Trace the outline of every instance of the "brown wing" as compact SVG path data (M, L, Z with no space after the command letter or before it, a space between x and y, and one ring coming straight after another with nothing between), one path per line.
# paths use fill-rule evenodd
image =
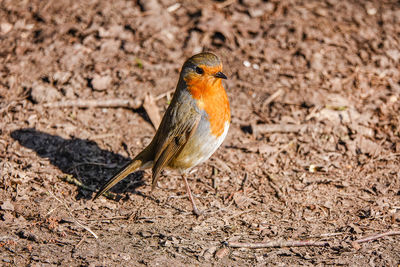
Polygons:
M152 171L152 188L154 188L156 184L158 176L161 171L183 148L186 144L188 140L196 130L201 118L201 114L195 109L193 100L186 101L173 99L163 118L154 140L155 143L153 147L155 149L154 160Z

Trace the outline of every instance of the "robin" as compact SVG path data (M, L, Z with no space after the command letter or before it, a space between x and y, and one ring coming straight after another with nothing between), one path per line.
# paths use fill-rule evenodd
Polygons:
M194 214L199 215L201 214L196 205L187 180L186 175L191 168L207 160L216 150L226 137L230 123L230 108L228 98L222 83L222 79L228 79L222 71L222 63L217 56L208 52L193 55L184 63L180 73L179 80L171 102L151 143L141 152L125 167L103 185L93 199L97 198L135 170L143 170L152 167L152 190L154 189L160 172L166 167L180 171L184 181L188 197L191 202Z

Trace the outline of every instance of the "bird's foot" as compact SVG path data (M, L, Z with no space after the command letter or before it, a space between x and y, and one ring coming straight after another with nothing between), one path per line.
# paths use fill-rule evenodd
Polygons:
M204 211L200 210L196 207L193 207L193 211L192 209L193 214L197 216L198 217L199 217L204 214Z

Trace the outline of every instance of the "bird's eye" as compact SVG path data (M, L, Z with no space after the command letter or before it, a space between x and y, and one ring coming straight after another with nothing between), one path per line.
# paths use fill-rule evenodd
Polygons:
M197 72L195 73L202 74L204 73L204 70L202 68L198 67L196 67L195 71Z

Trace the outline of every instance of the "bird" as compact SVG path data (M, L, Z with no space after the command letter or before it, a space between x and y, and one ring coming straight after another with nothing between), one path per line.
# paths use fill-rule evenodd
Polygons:
M204 52L194 55L185 61L181 69L177 85L172 99L152 140L133 160L107 181L96 194L93 201L134 171L152 168L152 192L155 187L161 171L165 168L177 170L181 173L185 186L187 195L192 205L192 212L199 217L202 213L197 207L187 180L187 175L192 168L207 160L220 146L228 133L231 117L229 100L222 83L227 77L222 71L222 63L218 56L210 52Z

